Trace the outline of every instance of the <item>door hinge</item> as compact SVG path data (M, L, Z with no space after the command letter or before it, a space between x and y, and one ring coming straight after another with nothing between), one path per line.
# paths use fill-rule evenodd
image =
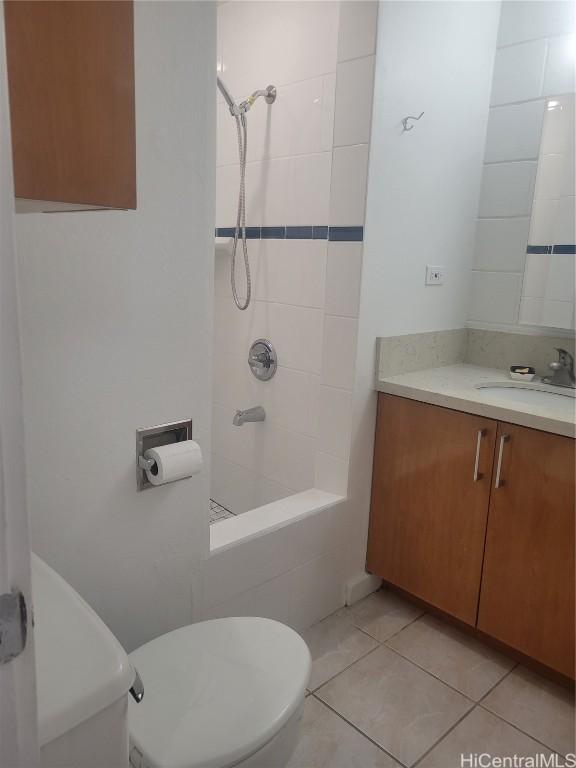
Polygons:
M24 596L21 592L14 590L12 592L0 595L0 664L7 663L22 653L26 645L27 631L27 608Z

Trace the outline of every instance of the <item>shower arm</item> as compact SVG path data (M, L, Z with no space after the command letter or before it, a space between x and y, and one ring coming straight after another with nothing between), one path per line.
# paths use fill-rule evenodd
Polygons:
M228 106L230 112L234 118L247 113L257 99L263 96L267 104L271 104L275 101L277 94L276 86L270 85L265 89L256 90L244 101L239 104L236 103L222 80L218 76L217 81L218 87L222 94Z
M264 90L260 89L255 91L243 102L239 105L239 109L243 112L247 112L258 98L263 97L267 104L273 104L277 95L276 86L270 85Z

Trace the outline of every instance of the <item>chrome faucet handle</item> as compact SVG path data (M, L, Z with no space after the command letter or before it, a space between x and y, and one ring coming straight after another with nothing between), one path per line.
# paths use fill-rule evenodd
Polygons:
M249 356L249 365L259 368L269 368L272 362L271 357L265 352L260 353L254 353Z
M558 362L561 366L573 371L574 369L574 357L566 350L562 348L554 348L558 353L559 358Z
M545 383L563 387L576 388L576 380L574 370L574 357L566 350L562 348L554 348L558 353L558 360L550 362L549 367L553 372L552 376L544 378L543 381Z

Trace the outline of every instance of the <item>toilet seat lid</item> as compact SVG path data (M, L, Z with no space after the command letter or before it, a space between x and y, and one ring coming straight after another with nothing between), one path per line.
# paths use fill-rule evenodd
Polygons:
M300 636L290 628L275 621L254 617L217 619L187 626L157 638L133 652L129 657L142 678L146 694L140 703L129 701L129 724L132 744L144 755L146 764L154 768L222 768L233 765L255 753L280 731L297 709L304 697L310 674L311 659L307 646Z

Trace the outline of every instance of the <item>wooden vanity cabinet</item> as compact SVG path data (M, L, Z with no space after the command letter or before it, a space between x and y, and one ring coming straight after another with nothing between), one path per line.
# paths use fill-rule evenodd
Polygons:
M570 677L574 677L575 579L574 543L575 539L575 443L573 439L499 422L496 463L503 448L498 487L493 487L490 504L478 620L478 628L488 634Z
M4 8L16 209L23 211L79 210L93 208L136 208L136 192L133 0L4 0Z
M368 570L469 624L475 625L479 593L496 426L491 420L394 396L380 395L377 425L367 562Z
M575 591L575 440L386 394L380 394L376 435L367 568L390 583L565 676L574 677Z

